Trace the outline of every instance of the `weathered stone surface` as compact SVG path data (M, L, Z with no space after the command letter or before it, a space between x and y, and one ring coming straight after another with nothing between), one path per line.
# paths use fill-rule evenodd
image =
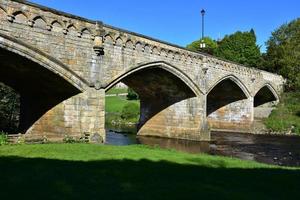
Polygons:
M0 0L0 80L20 92L22 100L21 131L28 137L34 137L41 136L59 140L63 139L66 135L79 138L86 133L91 134L98 134L105 140L104 122L105 118L105 91L121 81L134 88L139 94L141 98L141 119L139 125L139 134L143 135L200 140L209 140L209 126L213 129L219 129L250 130L254 116L267 116L255 112L269 106L268 102L278 102L280 94L283 88L284 80L281 76L243 66L198 53L189 51L183 48L144 36L109 26L98 22L85 19L23 1Z

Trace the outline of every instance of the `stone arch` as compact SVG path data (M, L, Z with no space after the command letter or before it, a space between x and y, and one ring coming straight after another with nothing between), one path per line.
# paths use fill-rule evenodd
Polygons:
M167 53L167 58L172 59L174 58L174 54L172 50L168 50Z
M18 11L13 12L12 16L13 15L15 19L14 18L14 22L19 23L23 23L23 24L27 23L28 19L28 17L26 13L22 11L18 10Z
M160 51L160 56L165 57L167 57L167 53L166 49L163 49L163 47Z
M137 127L139 135L156 135L168 137L172 134L184 134L176 137L181 138L185 138L184 133L189 131L193 132L198 131L201 124L199 120L200 114L196 111L192 111L190 108L191 105L198 106L198 101L202 93L195 83L182 71L176 67L166 62L160 61L158 62L144 63L129 69L105 87L104 87L106 91L121 81L138 93L140 100L140 119Z
M76 36L78 33L78 28L73 24L69 24L67 27L67 31L69 35L71 35Z
M112 36L110 34L106 34L104 37L105 39L105 43L110 44L114 44L114 40Z
M142 42L138 41L135 43L135 50L137 50L137 53L145 51L144 50Z
M34 25L32 26L42 28L46 28L47 24L47 20L42 16L35 16L32 20L34 23Z
M146 53L150 54L151 52L151 48L149 44L145 44L143 48L145 53Z
M115 41L115 45L118 46L123 47L124 43L122 38L121 37L117 37Z
M227 129L232 130L244 128L249 128L251 122L253 117L252 106L252 99L249 92L242 82L238 78L233 75L227 75L221 79L216 82L207 92L206 99L206 115L208 119L210 126L214 129Z
M157 55L159 55L159 51L158 47L154 46L153 45L152 51L151 49L152 54Z
M2 58L1 61L0 74L1 82L15 89L21 95L21 109L19 131L21 133L27 133L31 131L31 127L49 111L65 100L75 95L86 91L88 87L88 82L81 78L74 72L62 63L37 49L23 42L0 33L0 53Z
M87 28L85 27L81 29L80 34L81 32L81 37L83 38L90 39L91 37L91 31Z
M257 119L261 119L266 118L270 115L272 111L275 107L274 107L279 101L279 97L276 91L272 86L270 83L264 83L256 93L254 97L253 108L254 106L254 118Z
M214 88L220 83L225 80L229 80L233 82L237 85L238 85L241 90L243 91L247 98L251 96L250 93L250 92L247 88L242 82L241 80L234 75L228 75L220 79L215 83L208 89L207 94L209 94L213 88Z
M130 39L126 41L125 46L126 48L130 49L134 49L134 45L131 39Z
M105 90L107 91L123 79L131 74L136 73L134 72L140 71L144 69L156 67L163 69L169 72L180 79L183 82L192 90L195 95L197 95L204 94L192 79L186 74L178 68L164 61L158 61L156 62L144 63L137 66L131 67L130 70L129 70L122 75L120 76L110 83L106 85Z
M84 91L88 84L88 82L80 77L74 72L62 63L54 58L33 47L11 37L0 33L0 39L1 37L0 46L1 48L27 58L54 73L60 76L70 83L74 86L81 91Z
M254 98L254 107L258 107L264 104L274 102L276 105L279 101L279 96L273 86L269 83L265 83L265 84L261 86L259 90L255 93Z
M62 32L63 30L63 23L57 20L53 20L51 23L52 30L55 32Z

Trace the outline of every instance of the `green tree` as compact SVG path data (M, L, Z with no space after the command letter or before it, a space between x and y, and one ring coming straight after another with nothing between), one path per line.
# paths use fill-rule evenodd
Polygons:
M138 94L131 88L129 86L128 90L127 99L130 100L138 100L139 98Z
M280 74L287 78L287 90L292 91L300 90L300 18L299 18L281 26L273 32L271 37L266 43L267 47L267 51L263 58L262 66L266 70Z
M20 102L20 98L18 94L12 89L4 84L0 83L0 131L9 132L16 132L17 130L19 118Z
M248 32L243 32L239 31L231 35L226 36L218 43L218 47L215 52L215 56L228 60L242 64L251 67L258 67L261 57L260 48L256 43L256 37L255 33L253 29L252 29Z
M193 51L202 52L207 53L213 55L217 47L217 42L212 39L209 37L204 37L203 39L206 46L205 48L200 48L201 39L193 42L192 43L187 45L186 48Z

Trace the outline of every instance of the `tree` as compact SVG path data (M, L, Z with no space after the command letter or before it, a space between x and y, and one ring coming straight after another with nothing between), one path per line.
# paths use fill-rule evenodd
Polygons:
M222 58L245 65L251 67L258 67L260 60L261 55L260 51L260 47L256 44L256 37L255 33L253 29L252 29L248 32L243 32L239 31L231 35L226 36L218 43L218 47L215 52L215 56Z
M277 29L273 32L271 37L266 43L267 47L267 51L263 58L263 62L262 62L264 69L273 72L280 74L286 78L287 78L287 89L290 91L300 90L300 18L294 20L287 24L284 24Z
M20 98L18 94L12 89L4 84L0 83L0 131L9 132L16 132L17 130L19 118L20 102Z
M188 49L194 51L207 53L213 55L215 50L216 50L217 46L217 42L212 39L209 37L205 37L203 38L205 45L206 43L206 48L200 48L201 39L193 42L185 47Z
M132 89L133 88L128 87L128 91L127 98L129 100L138 100L139 98L138 94Z

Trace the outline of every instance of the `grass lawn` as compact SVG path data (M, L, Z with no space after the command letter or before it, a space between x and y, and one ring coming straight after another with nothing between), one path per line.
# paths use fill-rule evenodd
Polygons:
M282 98L280 103L275 110L273 110L269 118L268 117L265 121L266 127L275 131L286 131L286 132L290 130L293 125L295 127L294 132L298 134L300 134L300 92L297 92L293 93L287 93L283 94Z
M135 103L139 105L139 101L135 100L130 100L130 101L125 98L127 97L119 96L112 96L110 97L106 97L105 100L105 111L109 113L121 113L123 108L127 103L131 102Z
M116 87L113 88L106 92L106 94L118 94L127 93L128 91L128 89L126 88L114 88Z
M40 145L0 146L0 166L1 174L0 183L1 199L156 199L260 199L300 199L300 169L274 167L249 161L199 154L190 154L138 145L128 146L109 146L85 144L47 144Z

